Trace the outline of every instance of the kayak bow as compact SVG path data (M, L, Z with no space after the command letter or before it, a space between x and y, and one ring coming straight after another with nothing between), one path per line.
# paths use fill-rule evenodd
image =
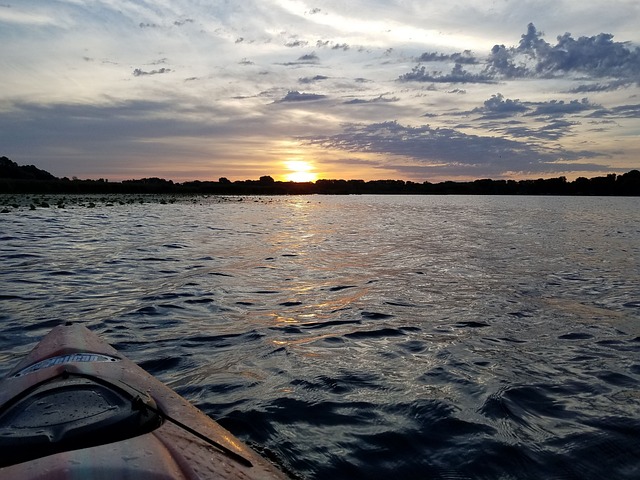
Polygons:
M283 473L182 397L139 367L81 325L56 326L0 383L0 478L23 479L59 479L84 478L111 480L118 478L166 480L219 479L287 479Z

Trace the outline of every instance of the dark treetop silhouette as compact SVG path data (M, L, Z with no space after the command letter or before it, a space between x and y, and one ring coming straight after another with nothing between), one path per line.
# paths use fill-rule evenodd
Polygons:
M482 179L465 182L448 181L437 183L396 180L318 180L314 182L286 182L276 181L270 176L263 176L258 180L231 181L224 177L216 181L191 181L179 183L155 177L112 182L103 179L95 180L84 180L59 178L32 165L20 166L3 155L0 159L0 193L83 193L142 193L248 195L327 194L453 194L476 195L599 195L640 196L640 171L632 170L621 175L609 174L603 177L586 178L580 177L570 182L564 177L530 180L500 180Z

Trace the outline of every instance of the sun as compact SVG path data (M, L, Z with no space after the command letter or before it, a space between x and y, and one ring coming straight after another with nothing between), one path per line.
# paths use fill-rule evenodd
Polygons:
M317 175L313 172L314 168L312 164L306 161L300 160L292 160L284 162L285 166L289 171L286 175L286 180L294 182L313 182L317 179Z

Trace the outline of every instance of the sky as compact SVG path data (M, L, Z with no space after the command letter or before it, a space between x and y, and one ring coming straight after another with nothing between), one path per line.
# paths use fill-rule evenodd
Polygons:
M486 178L509 179L594 176L640 169L640 3L636 0L356 0L342 1L251 0L0 0L0 153L21 165L34 165L60 177L123 179L158 177L179 181L256 179L267 174L277 180L354 179L399 179L419 182Z

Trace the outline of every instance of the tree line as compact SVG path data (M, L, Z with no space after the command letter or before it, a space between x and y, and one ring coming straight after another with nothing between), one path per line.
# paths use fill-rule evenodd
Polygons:
M207 194L232 195L364 194L453 194L476 195L587 195L610 196L640 196L640 171L632 170L621 175L613 174L590 178L580 177L570 182L564 177L530 180L502 180L482 179L464 182L448 181L438 183L397 180L336 180L324 179L313 182L289 182L275 181L270 175L263 176L256 180L231 181L223 177L215 181L191 181L179 183L156 177L126 180L119 182L112 182L104 179L88 180L58 178L33 166L20 166L6 157L0 157L0 193L42 193L87 194L94 193L145 194Z

